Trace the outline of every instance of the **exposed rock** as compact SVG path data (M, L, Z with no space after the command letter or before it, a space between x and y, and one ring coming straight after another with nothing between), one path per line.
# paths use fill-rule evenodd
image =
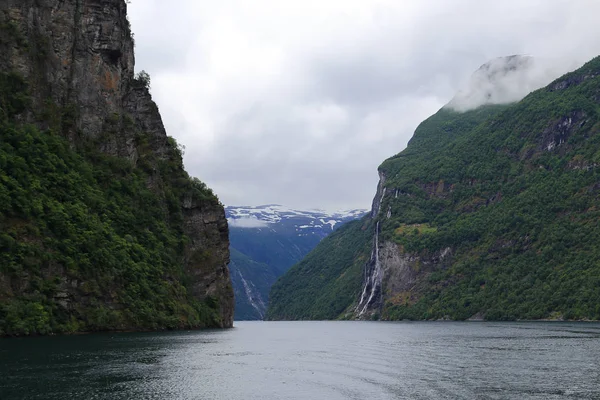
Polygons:
M554 122L541 133L540 144L537 150L540 151L556 151L556 149L566 144L568 140L577 130L585 125L587 114L581 110L562 117Z
M548 89L551 91L560 91L565 90L571 87L579 85L584 82L588 80L592 79L598 76L597 72L592 72L582 75L574 75L568 74L552 83Z
M370 214L371 219L376 220L371 255L364 268L362 289L354 311L354 317L360 319L369 319L375 317L379 317L384 305L384 301L388 300L393 303L404 302L411 302L412 298L411 292L417 284L417 278L425 276L424 270L431 272L437 269L443 268L452 253L450 248L444 249L425 258L403 251L399 245L390 241L379 241L380 222L391 218L392 213L390 204L384 212L381 207L386 198L396 199L400 195L407 195L398 189L388 190L385 185L386 177L384 173L379 171L380 178ZM452 186L441 181L436 183L421 185L422 189L431 197L446 197L452 190Z
M416 283L416 279L419 268L418 266L420 261L418 257L407 253L403 253L397 244L389 242L385 242L381 252L381 256L384 273L384 283L386 298L398 301L398 296L410 292Z
M484 321L485 319L485 315L481 312L479 312L468 318L468 321Z
M452 185L449 184L443 181L438 181L440 182L435 182L423 184L419 185L428 195L430 197L447 198L450 193L451 193L453 189Z
M287 285L276 291L277 301L270 302L278 318L299 317L376 319L481 320L557 319L574 320L599 320L599 279L597 238L600 234L598 222L600 185L598 181L600 122L594 107L599 98L600 74L600 56L513 105L482 107L460 113L444 108L420 124L405 150L385 161L380 167L380 179L370 215L352 230L344 231L335 240L323 242L298 270L283 279ZM498 74L488 67L479 71L491 85L499 77L512 75L510 58L499 64ZM328 303L340 302L322 314L307 314L297 309L313 306L327 308ZM355 252L344 258L328 259L341 248L356 248ZM318 287L326 295L317 295L303 287ZM353 277L354 285L343 285L342 277Z
M372 204L371 218L375 218L379 212L384 196L385 198L386 190L385 184L386 180L385 174L379 170L379 175L380 179L377 187L377 191Z
M232 327L233 323L234 302L233 291L228 268L229 260L229 232L224 210L222 205L211 206L188 199L184 203L184 210L185 221L184 230L190 241L185 251L186 267L186 274L192 278L192 287L193 293L198 299L203 299L209 296L218 300L222 318L222 327Z
M153 154L153 161L180 157L169 143L159 111L146 86L134 77L134 43L127 17L127 6L125 0L5 0L0 3L0 71L17 71L28 82L32 103L31 111L24 116L25 122L34 123L42 129L50 128L66 136L76 148L82 142L93 143L102 151L110 155L126 158L135 166L144 152ZM217 300L220 308L223 327L231 327L233 320L233 294L227 266L229 259L227 222L222 205L207 201L199 201L189 197L183 206L184 210L183 232L190 238L184 253L185 270L193 279L193 293L200 301L208 296ZM74 301L87 301L79 295L86 282L73 282L62 279L55 301L66 308L72 307ZM148 182L148 187L164 198L161 179L156 173ZM48 276L61 276L60 267L46 270ZM49 110L61 116L56 121L46 118ZM142 150L135 135L144 135L146 142ZM103 300L110 304L111 293L103 293ZM0 289L8 285L0 275Z
M123 113L123 100L129 92L134 75L134 45L126 14L126 3L122 0L71 0L67 1L49 0L7 0L0 4L0 24L14 24L16 33L24 38L26 46L3 46L4 57L0 64L2 70L16 70L29 81L35 108L42 109L52 102L61 107L77 107L72 126L62 125L72 134L79 133L88 137L98 137L103 131L110 115Z
M364 319L372 316L380 311L383 304L383 286L384 272L380 256L379 229L379 222L376 222L371 256L364 269L363 286L359 300L355 310L355 315L357 318Z

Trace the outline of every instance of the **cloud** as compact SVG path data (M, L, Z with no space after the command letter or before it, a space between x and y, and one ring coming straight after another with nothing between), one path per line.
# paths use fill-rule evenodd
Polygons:
M230 228L263 228L268 226L267 222L259 220L253 216L237 218L228 218L228 223Z
M541 59L536 59L530 56L514 55L510 56L495 58L482 66L473 74L465 87L461 89L445 107L451 108L457 111L462 112L476 108L486 104L507 104L519 101L534 90L546 86L568 69L555 60Z
M243 0L162 2L157 0L133 1L129 13L136 39L137 68L152 73L153 95L159 106L168 132L186 146L185 162L187 170L213 188L224 204L253 204L278 203L297 208L345 209L369 207L376 188L378 164L403 149L419 123L452 99L459 89L467 87L473 71L489 60L512 54L532 54L551 79L600 54L600 26L595 19L600 13L600 1L538 0L527 1L429 0L415 2L391 0L307 0L303 1ZM537 83L516 81L508 87L536 87Z

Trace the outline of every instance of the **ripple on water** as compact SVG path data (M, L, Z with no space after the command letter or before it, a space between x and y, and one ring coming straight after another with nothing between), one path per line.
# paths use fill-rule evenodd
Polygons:
M237 328L224 331L97 335L63 338L37 338L0 341L0 396L2 400L25 399L216 399L409 399L600 399L600 373L598 367L600 356L600 323L385 323L363 322L284 322L278 323L248 322L236 324Z

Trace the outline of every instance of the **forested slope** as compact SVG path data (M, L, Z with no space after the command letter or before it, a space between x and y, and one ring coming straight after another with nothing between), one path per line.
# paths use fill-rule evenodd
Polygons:
M372 215L363 223L372 227L370 238L371 257L363 266L363 286L361 292L345 303L345 310L353 309L355 318L412 319L452 319L483 318L492 320L560 318L573 319L600 319L600 58L596 58L579 69L560 78L513 105L489 105L461 113L446 107L420 125L405 151L385 161L379 169L381 179L374 202ZM272 301L272 318L294 318L297 314L288 312L289 307L278 308L280 304L312 301L297 291L288 291L283 301ZM295 280L296 287L309 285L314 276L340 267L321 259L303 267L311 272ZM353 247L353 235L339 239L338 246ZM324 242L315 250L325 254L333 250L330 242ZM332 311L325 318L338 318L340 314ZM346 263L345 270L351 272L354 263Z
M180 150L175 140L167 136L156 104L150 98L148 76L133 74L133 41L126 15L125 0L45 1L7 1L0 4L0 111L0 335L42 334L102 330L125 330L232 326L233 296L227 265L229 260L227 223L222 205L206 185L184 172Z

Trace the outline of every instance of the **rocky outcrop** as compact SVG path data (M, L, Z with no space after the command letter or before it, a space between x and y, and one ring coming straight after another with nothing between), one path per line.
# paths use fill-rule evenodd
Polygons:
M51 106L69 108L72 113L70 121L64 121L63 128L74 134L78 132L87 137L98 137L106 128L110 116L124 113L124 102L131 91L134 75L134 44L126 14L126 3L122 0L71 0L67 1L47 0L7 0L0 3L0 23L3 27L3 56L0 66L3 71L15 70L27 79L36 110ZM38 114L38 122L44 123Z
M221 317L221 327L228 328L233 326L234 301L233 290L230 278L228 266L230 260L229 247L229 232L224 210L220 204L208 207L189 198L184 201L184 231L190 240L185 252L185 273L192 278L191 288L195 297L204 300L207 296L217 299Z
M588 120L586 113L582 111L576 111L567 116L563 116L556 121L555 121L542 132L539 141L540 143L536 149L538 152L549 151L561 151L563 154L566 153L566 148L558 149L566 144L571 136L579 129L583 127Z
M143 169L149 173L147 186L164 199L164 210L168 208L164 187L168 184L168 174L158 172L158 164L165 159L176 166L171 176L186 177L177 147L167 136L159 111L148 90L148 82L134 75L134 42L127 17L127 5L125 0L8 0L0 2L0 71L17 73L27 84L32 106L19 117L23 122L35 124L41 129L50 129L67 137L75 148L91 146L109 155L128 159L134 168L144 161ZM183 269L192 279L192 292L200 300L210 297L218 302L221 315L221 327L231 327L233 319L233 295L228 269L229 258L227 221L221 203L195 198L191 194L180 200L183 217L181 229L188 238L182 258L185 264ZM70 291L80 283L64 283L65 289L60 301L64 303L74 297Z
M386 178L383 172L379 171L379 175L380 179L378 184L376 194L373 200L371 212L371 218L375 218L380 211L381 206L382 202L387 190L385 186Z
M419 320L507 320L530 319L600 320L598 248L600 204L598 177L600 126L598 104L600 81L600 56L513 104L502 104L510 99L503 94L515 95L528 88L518 84L521 76L526 77L532 60L520 57L507 57L488 63L475 73L473 83L451 103L420 124L405 150L383 162L379 168L380 178L370 215L332 240L323 242L302 262L275 285L272 294L270 315L275 318ZM512 94L505 92L505 88L516 88ZM345 255L339 249L351 249Z
M381 209L382 204L388 204L398 197L400 191L396 189L389 189L385 187L386 180L384 172L379 171L380 179L374 199L370 217L374 222L373 243L369 260L365 265L363 271L363 281L361 293L354 311L354 318L361 319L381 318L386 305L412 304L418 300L419 286L427 275L434 271L447 268L451 260L452 249L448 248L429 254L412 253L404 251L400 245L390 240L380 240L381 229L380 223L391 218L391 205L385 211ZM450 189L449 185L442 182L436 184L422 185L428 196L435 197Z
M400 304L411 305L417 302L421 287L418 287L423 283L423 278L433 271L446 269L451 264L452 256L452 250L448 248L438 251L433 254L425 256L421 254L414 254L403 252L401 248L398 244L391 242L386 242L381 250L381 255L383 268L385 295L386 301L391 305L398 305Z
M379 222L376 222L371 256L364 269L363 286L358 304L355 310L355 314L357 318L362 319L370 317L377 313L381 310L383 303L383 289L384 269L385 267L381 261L380 256L379 229Z

